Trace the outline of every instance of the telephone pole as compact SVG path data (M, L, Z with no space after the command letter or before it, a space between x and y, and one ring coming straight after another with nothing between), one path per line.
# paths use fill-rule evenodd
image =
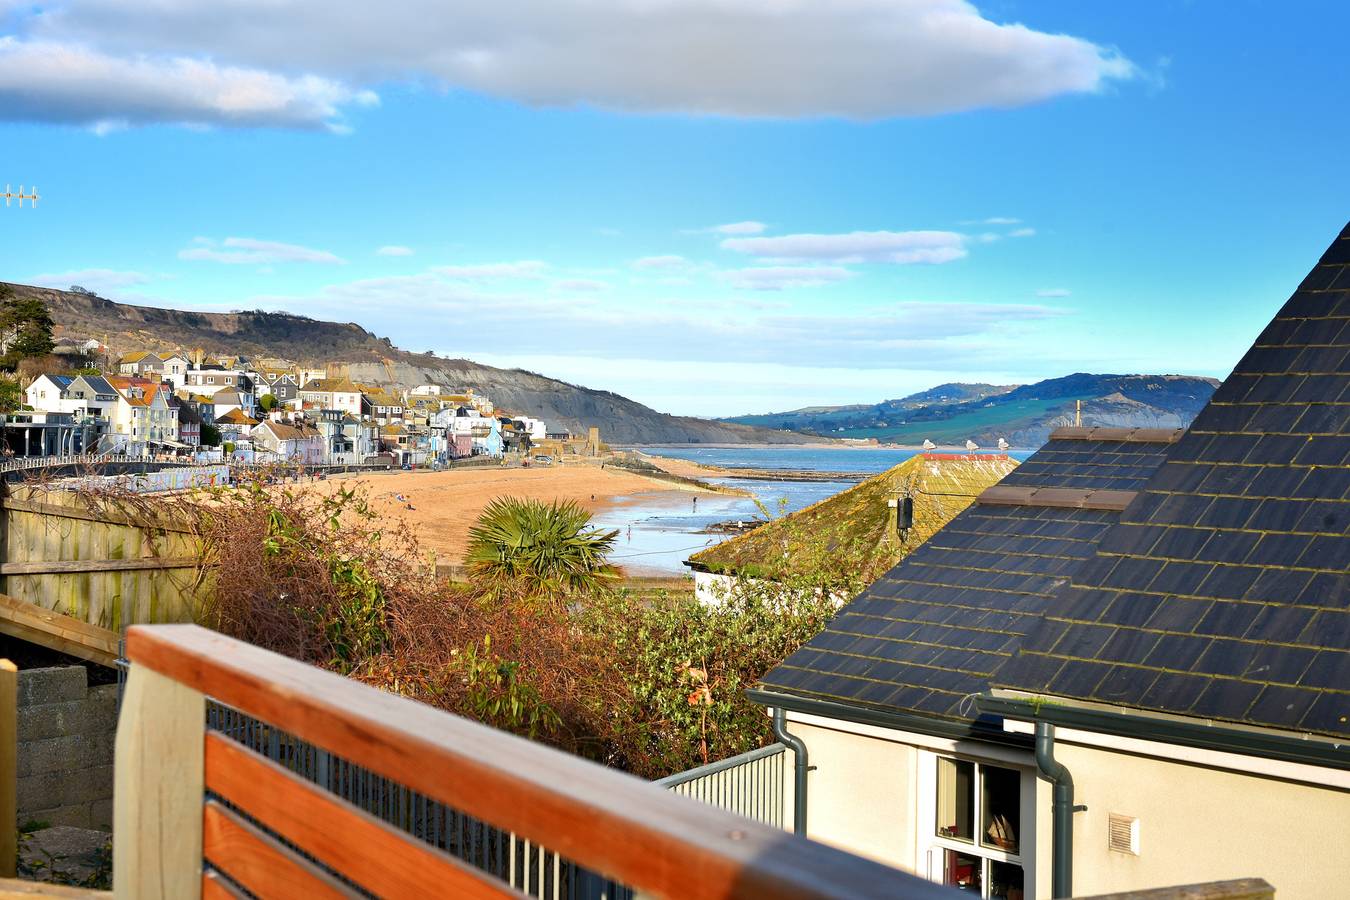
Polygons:
M26 192L25 187L21 185L17 193L13 192L8 184L7 184L3 195L6 207L10 206L12 200L18 199L19 203L19 207L22 208L25 200L31 201L32 206L35 207L40 198L38 193L36 187L32 187L31 192Z

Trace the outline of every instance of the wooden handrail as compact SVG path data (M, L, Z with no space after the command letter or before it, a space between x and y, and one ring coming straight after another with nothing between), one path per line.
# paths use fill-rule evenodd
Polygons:
M948 890L914 876L672 794L639 779L191 625L155 625L129 628L126 649L133 680L141 667L193 692L208 696L502 830L512 832L649 895L691 897L879 897L936 900L953 896ZM202 754L203 741L190 739L184 752ZM198 779L201 762L189 770Z

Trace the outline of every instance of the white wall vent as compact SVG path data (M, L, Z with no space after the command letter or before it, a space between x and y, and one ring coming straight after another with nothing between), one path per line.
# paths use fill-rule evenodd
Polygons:
M1135 855L1139 855L1139 820L1133 817L1116 813L1109 813L1109 850Z

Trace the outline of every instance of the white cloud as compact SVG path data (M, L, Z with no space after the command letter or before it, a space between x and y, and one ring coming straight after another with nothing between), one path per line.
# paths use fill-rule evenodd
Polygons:
M353 104L374 104L378 98L373 92L351 88L331 79L313 75L292 77L253 67L220 65L208 59L158 55L114 56L78 43L40 40L28 41L0 36L0 119L83 124L102 136L129 126L163 123L195 125L342 129L340 108Z
M876 231L835 234L798 234L775 237L729 238L720 242L723 248L768 259L800 261L817 260L841 263L881 262L900 264L949 262L966 256L966 237L956 232L942 231Z
M541 279L548 267L546 263L534 259L514 262L448 266L435 267L432 271L452 279L471 281L488 281L517 279L536 280Z
M843 267L825 266L791 267L780 266L776 267L753 267L719 273L719 277L735 288L766 291L774 291L793 288L818 286L845 280L854 274Z
M1027 334L1067 315L1066 311L1043 305L946 302L900 302L828 314L799 312L780 303L698 302L679 295L649 298L635 305L626 297L596 294L563 302L548 292L491 291L428 271L419 274L337 283L310 294L248 298L241 304L251 308L286 309L319 317L362 322L402 344L425 345L427 321L452 316L458 333L473 334L474 355L496 352L521 355L564 352L573 356L613 356L616 347L632 357L656 360L735 360L745 363L782 363L855 369L939 367L955 374L966 368L1046 366L1046 343Z
M1071 296L1071 290L1060 288L1052 289L1040 289L1035 292L1036 296L1042 298L1062 298Z
M767 227L764 223L756 221L743 221L710 227L709 231L725 235L750 235L762 233Z
M1036 232L1035 228L1025 227L1012 230L1008 234L1009 237L1017 238L1034 236Z
M381 247L376 251L377 255L392 257L406 257L414 255L414 250L406 246L394 245L386 245Z
M654 271L680 271L688 268L692 265L686 258L678 255L659 255L640 258L631 263L634 269Z
M1016 225L1021 224L1022 220L1018 218L1010 217L987 217L989 218L974 220L966 220L958 223L962 225L986 225L990 226L999 225Z
M345 264L345 260L330 252L287 243L229 236L218 244L208 238L197 237L193 242L196 246L180 250L177 257L184 260L209 261L227 264L263 264L300 262L304 263Z
M593 279L576 278L558 280L553 283L554 288L562 291L571 292L593 293L608 290L610 286L607 282Z
M69 0L56 6L11 3L14 37L9 39L7 85L0 102L9 117L56 121L190 122L314 127L331 121L341 106L374 99L368 88L393 81L469 90L537 106L593 105L613 110L788 118L826 116L871 119L1022 106L1066 94L1101 91L1111 81L1135 77L1135 66L1116 51L1077 37L991 21L965 0L776 0L613 0L523 0L487 5L469 0L333 0L173 2L162 0ZM87 58L67 76L58 60Z
M75 285L97 292L102 291L110 291L147 284L157 280L156 276L141 272L94 268L57 273L49 273L33 276L30 280L32 284L65 290Z

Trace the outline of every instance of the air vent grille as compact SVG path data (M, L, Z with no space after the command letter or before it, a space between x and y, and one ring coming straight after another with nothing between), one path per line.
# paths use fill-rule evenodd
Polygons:
M1139 855L1139 820L1133 817L1112 812L1109 816L1109 850L1135 855Z

